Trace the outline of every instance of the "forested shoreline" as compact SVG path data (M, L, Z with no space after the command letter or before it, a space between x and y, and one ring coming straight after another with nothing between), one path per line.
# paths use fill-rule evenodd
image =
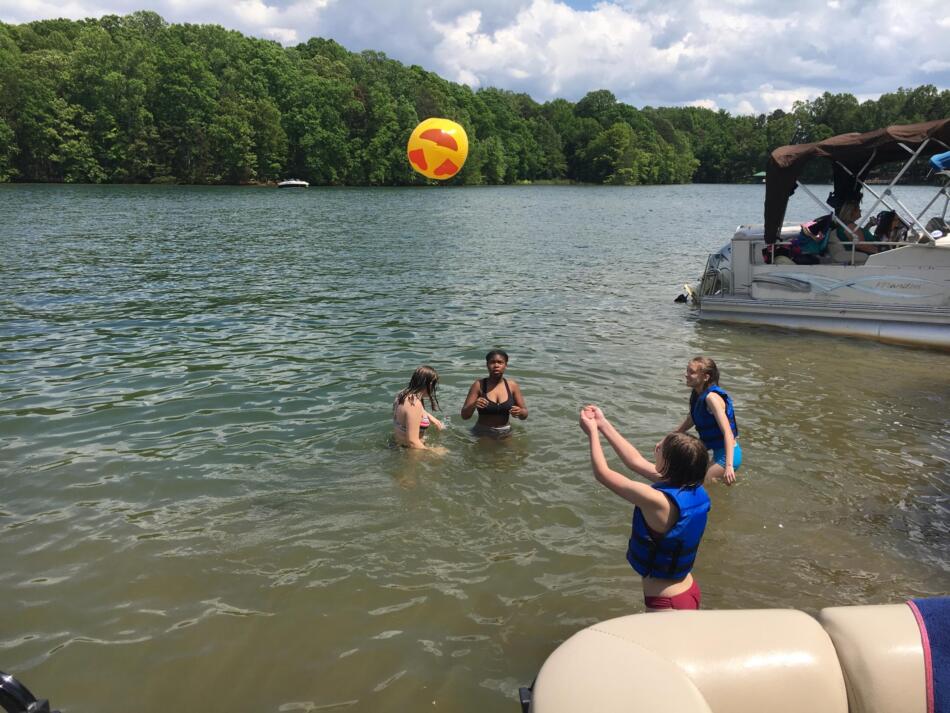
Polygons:
M293 175L317 185L409 185L427 182L409 168L404 146L411 130L423 117L442 116L461 122L470 137L470 154L464 169L451 183L473 185L541 181L568 181L624 185L743 181L764 168L769 151L784 144L815 141L849 131L866 131L888 125L950 117L950 92L928 85L886 93L877 100L860 102L851 94L830 94L758 117L692 107L637 108L621 103L607 90L592 91L576 103L560 99L539 104L529 96L491 88L473 90L415 66L406 66L376 51L350 52L331 40L315 38L291 48L213 25L168 24L157 14L146 11L79 21L51 20L18 25L0 24L0 181L126 183L240 184L268 182Z

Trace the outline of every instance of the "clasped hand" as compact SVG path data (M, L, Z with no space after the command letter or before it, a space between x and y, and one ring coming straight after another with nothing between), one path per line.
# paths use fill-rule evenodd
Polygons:
M589 404L580 410L579 420L579 424L582 430L589 435L596 432L601 425L606 421L602 410L597 405Z

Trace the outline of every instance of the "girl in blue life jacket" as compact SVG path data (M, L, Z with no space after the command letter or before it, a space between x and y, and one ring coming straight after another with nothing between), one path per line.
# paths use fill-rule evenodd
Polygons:
M646 611L657 611L701 608L701 591L691 573L699 545L705 529L710 500L703 486L708 464L708 453L699 439L683 433L669 433L655 448L655 465L646 460L635 447L620 435L598 407L590 405L580 411L580 426L589 438L591 463L596 480L635 506L627 555L628 562L641 577ZM654 482L650 485L634 481L608 467L599 435L604 434L611 446L627 467Z
M721 481L729 485L733 484L742 461L742 450L737 440L738 432L732 400L728 393L719 387L719 369L712 358L696 356L688 363L685 375L686 385L692 389L688 415L674 432L684 433L695 425L699 437L706 448L713 451L713 458L706 475L707 481Z

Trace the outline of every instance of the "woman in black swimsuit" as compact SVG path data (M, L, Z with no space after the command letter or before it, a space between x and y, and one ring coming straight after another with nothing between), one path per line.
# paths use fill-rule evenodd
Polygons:
M474 382L470 388L461 411L461 419L469 419L477 408L478 418L473 430L476 434L503 437L510 434L509 416L514 416L524 421L528 416L528 410L519 386L515 381L506 379L504 373L508 364L508 354L501 350L492 350L486 356L486 360L489 376Z

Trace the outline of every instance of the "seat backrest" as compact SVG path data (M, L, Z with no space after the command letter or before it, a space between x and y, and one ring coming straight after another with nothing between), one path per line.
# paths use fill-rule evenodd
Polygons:
M819 612L818 621L828 633L835 647L846 684L850 713L927 713L924 659L919 627L911 610L906 604L893 604L825 608Z
M848 713L844 679L831 640L814 618L795 610L714 610L708 611L640 614L606 621L583 630L560 646L545 662L535 683L532 713L616 713L642 710L684 713L801 713Z

